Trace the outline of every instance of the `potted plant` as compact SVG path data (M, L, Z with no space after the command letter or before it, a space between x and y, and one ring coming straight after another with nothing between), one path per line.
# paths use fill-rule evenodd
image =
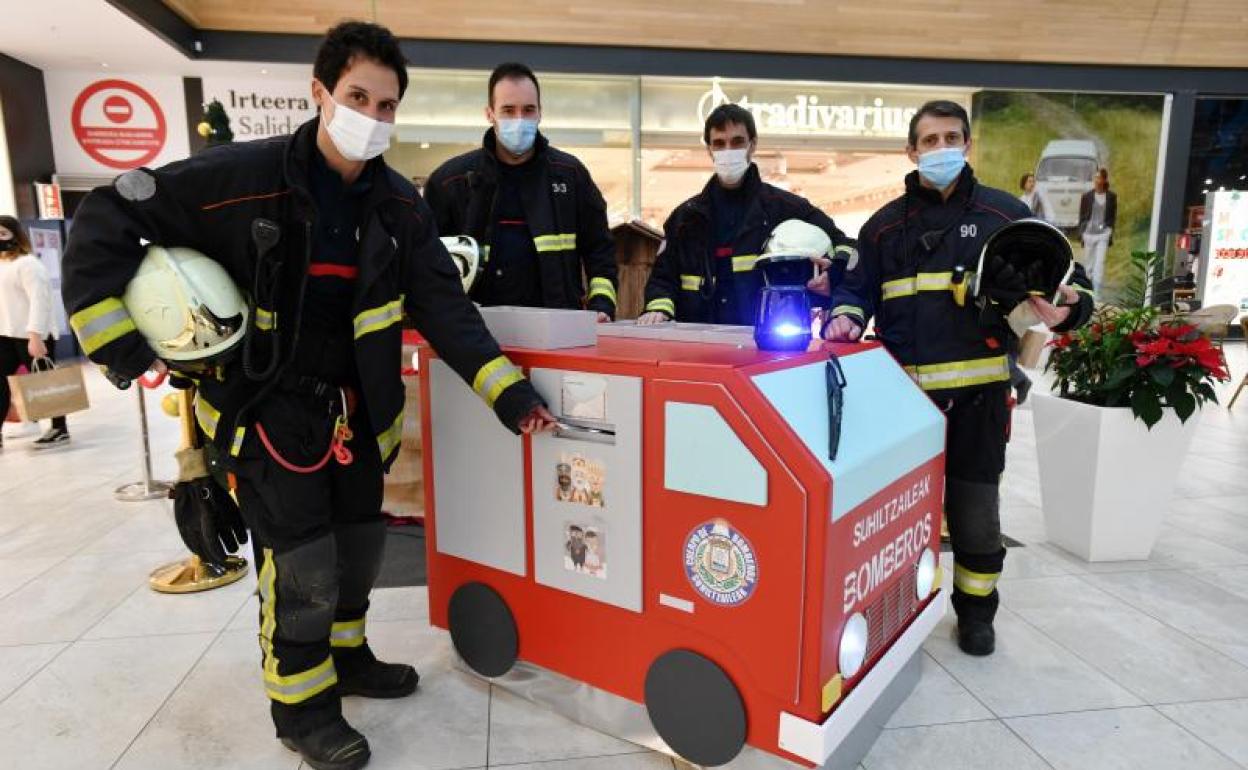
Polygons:
M1043 511L1049 541L1089 561L1146 560L1156 541L1178 474L1196 428L1199 406L1216 399L1212 381L1229 379L1221 353L1196 327L1180 319L1160 320L1156 309L1104 307L1085 328L1059 335L1049 343L1051 349L1046 371L1054 372L1056 397L1038 396L1033 405Z

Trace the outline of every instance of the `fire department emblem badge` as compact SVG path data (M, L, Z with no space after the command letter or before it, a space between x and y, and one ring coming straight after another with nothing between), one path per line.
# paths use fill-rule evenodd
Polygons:
M687 577L694 589L709 602L721 606L738 606L752 597L758 581L758 566L753 547L745 537L730 526L726 520L716 519L698 526L687 537L684 549L684 566Z

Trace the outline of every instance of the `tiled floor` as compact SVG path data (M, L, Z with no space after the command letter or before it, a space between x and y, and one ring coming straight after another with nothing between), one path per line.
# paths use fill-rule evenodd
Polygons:
M1030 411L1019 411L1004 486L1003 528L1027 547L1010 551L1003 580L998 650L990 659L969 659L955 648L948 618L925 645L922 680L863 763L868 770L915 768L1088 768L1248 768L1248 404L1245 400L1232 415L1219 405L1206 409L1159 544L1149 561L1091 566L1045 543ZM297 770L300 761L274 741L259 681L250 581L200 596L164 597L146 589L147 571L182 552L166 503L114 503L112 488L139 478L134 393L119 393L92 376L92 411L72 417L73 446L45 457L28 452L30 438L10 424L0 459L0 769ZM347 716L371 738L374 768L437 769L500 767L551 770L634 770L674 767L671 760L578 726L452 669L448 638L427 624L427 598L421 588L377 591L368 631L379 653L417 664L423 676L419 695L399 702L348 701ZM177 428L150 397L157 477L170 476ZM1244 344L1230 344L1227 349L1236 378L1248 367Z

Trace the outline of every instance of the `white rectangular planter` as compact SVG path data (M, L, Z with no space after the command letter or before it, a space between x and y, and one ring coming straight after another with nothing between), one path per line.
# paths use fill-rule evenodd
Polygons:
M1043 511L1048 540L1088 561L1146 560L1155 543L1170 502L1177 477L1200 418L1199 410L1184 425L1170 410L1151 431L1126 408L1102 408L1039 393L1032 398Z

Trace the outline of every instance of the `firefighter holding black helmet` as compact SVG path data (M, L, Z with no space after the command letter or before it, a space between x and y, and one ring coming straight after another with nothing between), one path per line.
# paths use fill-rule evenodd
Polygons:
M316 770L361 768L370 758L369 743L342 718L340 696L399 697L413 693L419 677L410 665L379 662L368 647L365 624L369 595L380 565L386 527L380 513L383 475L398 454L405 394L400 377L401 320L405 313L449 365L470 384L508 429L523 433L552 428L554 420L531 385L501 352L463 288L464 275L438 239L431 212L412 185L383 162L407 79L406 64L395 37L378 25L348 21L330 30L317 55L311 89L320 113L290 136L210 148L192 158L154 170L134 169L89 195L78 211L64 266L64 296L83 349L118 381L135 378L162 360L197 385L196 417L212 451L182 474L230 474L258 559L263 679L278 737ZM234 521L178 522L188 548L205 557L235 543Z
M960 105L945 100L922 105L910 123L907 153L919 168L906 177L904 194L874 214L862 228L858 242L859 262L831 294L832 313L824 329L825 339L847 342L858 340L871 319L882 342L947 416L945 510L955 558L953 603L958 619L958 642L964 653L990 655L996 646L993 623L999 600L996 587L1005 559L999 519L999 478L1004 469L1008 433L1010 372L1006 354L1013 337L1037 321L1060 333L1086 323L1093 310L1092 287L1081 268L1071 260L1069 244L1060 233L1041 221L1015 222L1031 216L1026 206L1007 193L979 184L965 160L971 146L969 117Z

